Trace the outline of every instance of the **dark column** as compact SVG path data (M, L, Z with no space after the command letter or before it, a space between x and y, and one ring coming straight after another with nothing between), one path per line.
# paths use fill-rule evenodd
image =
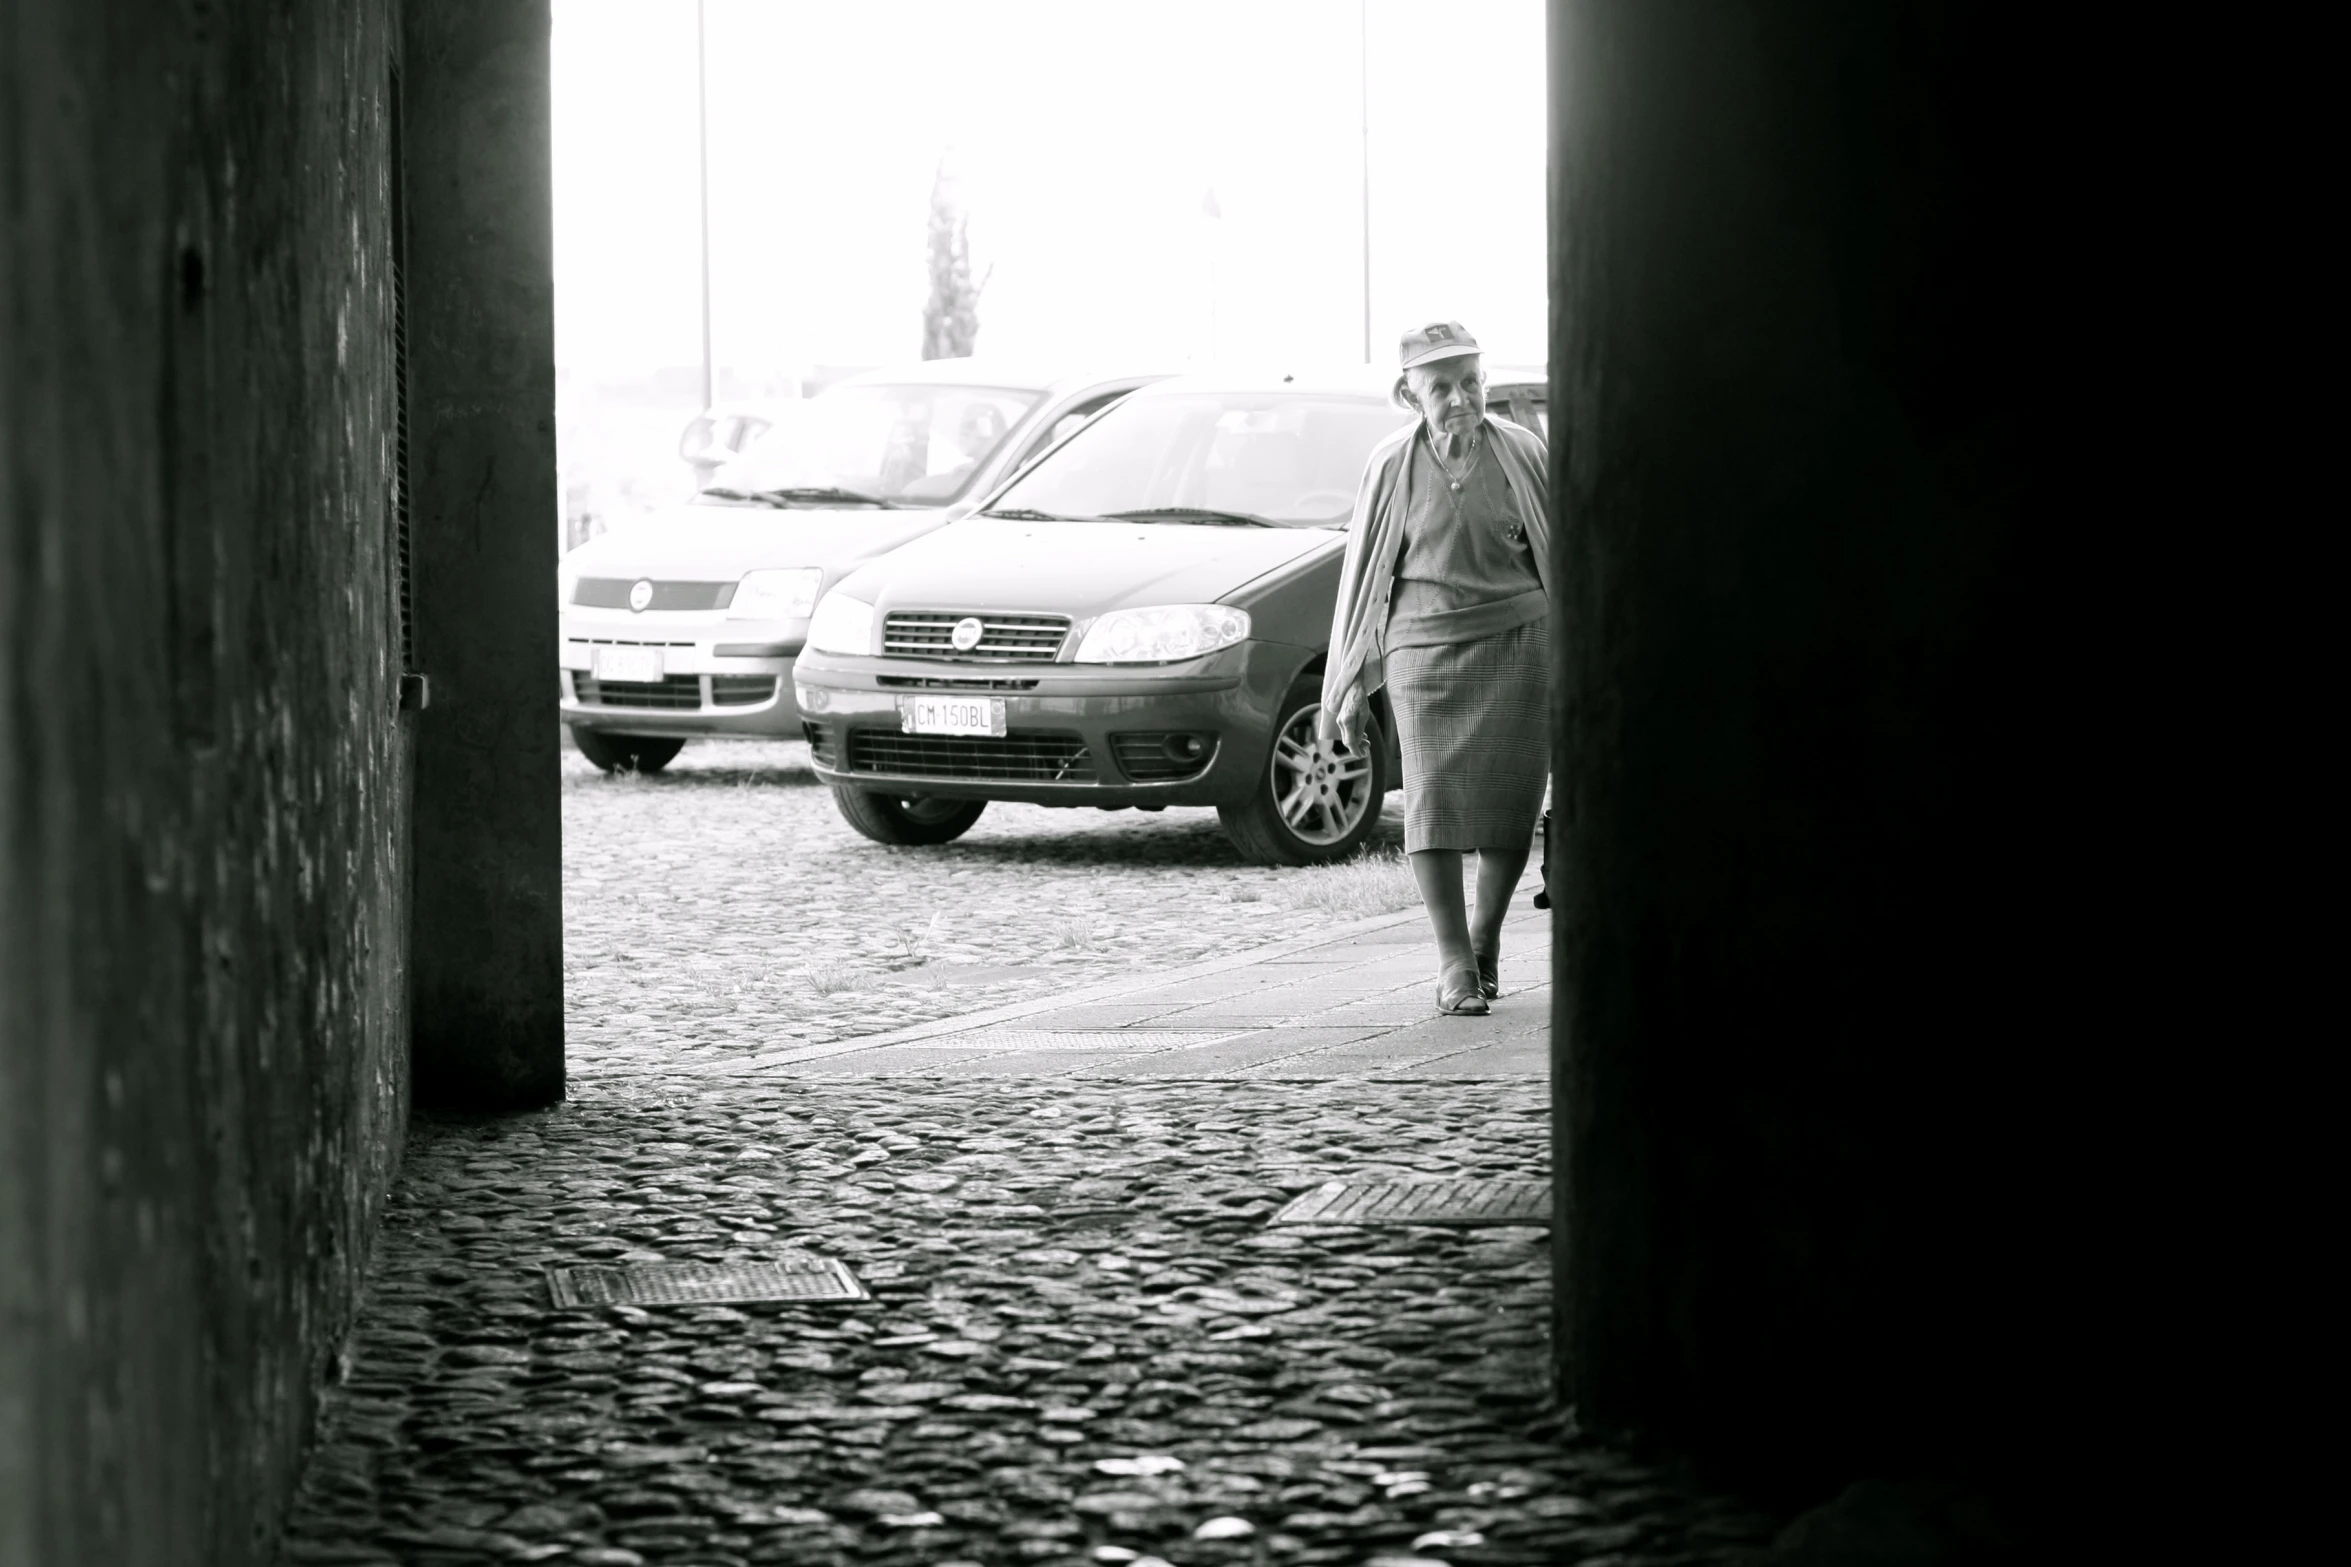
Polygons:
M1588 1426L1657 1437L1732 1476L1809 1491L1863 1474L1960 1474L2024 1452L2019 1321L2049 1304L2031 1223L2031 1118L2049 1071L2075 1048L2040 993L2063 803L2052 791L2050 593L2066 527L2026 469L2034 370L2052 346L2032 297L2055 287L2033 161L2053 153L2018 67L2034 47L1963 7L1554 0L1551 9L1554 449L1560 570L1556 1060L1560 1375Z
M415 658L430 692L417 737L413 991L414 1093L419 1104L494 1109L547 1104L563 1094L563 1054L557 729L552 709L557 650L549 53L551 24L545 0L410 0L405 7L404 110L407 228L406 307Z

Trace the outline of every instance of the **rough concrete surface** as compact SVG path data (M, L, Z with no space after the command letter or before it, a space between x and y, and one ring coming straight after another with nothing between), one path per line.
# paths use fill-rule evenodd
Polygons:
M0 7L0 687L0 1560L17 1567L249 1562L265 1552L292 1486L328 1358L343 1334L404 1125L407 733L396 709L391 546L386 7L368 0L281 7L39 0Z
M560 513L556 489L550 7L542 0L402 0L410 478L415 587L414 665L430 683L431 704L418 722L415 797L414 1075L417 1103L482 1110L542 1105L560 1096L564 1077L560 823L552 789L557 763L548 684L557 656L556 554L546 522Z
M1562 1038L1555 1108L1568 1210L1560 1339L1586 1415L1679 1442L1760 1482L1828 1488L1856 1474L2042 1469L2040 1484L2069 1487L2076 1457L2065 1418L2015 1431L2008 1412L2078 1378L2045 1307L2080 1243L2053 1192L2090 1165L2060 1104L2127 985L2087 980L2115 887L2087 875L2082 833L2125 788L2069 799L2061 781L2111 700L2085 701L2067 662L2094 606L2145 600L2118 588L2096 517L2038 471L2017 364L2072 334L2043 260L2011 243L2077 205L2049 128L2082 115L2059 48L2022 50L1980 11L1829 4L1740 9L1553 0L1552 397L1561 592L1555 608ZM2033 1063L2028 1087L1984 1057L1995 1039L2001 1060ZM2113 1118L2102 1072L2091 1120Z

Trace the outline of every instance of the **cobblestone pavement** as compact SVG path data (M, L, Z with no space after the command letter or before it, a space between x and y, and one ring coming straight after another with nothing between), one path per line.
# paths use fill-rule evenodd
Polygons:
M661 775L607 777L565 745L564 774L567 1045L573 1070L658 1069L877 1033L1132 972L1162 970L1324 929L1331 916L1293 901L1303 873L1245 864L1207 808L1115 813L994 804L965 838L938 848L889 848L861 838L839 816L800 744L692 743ZM1375 845L1401 846L1401 796L1392 796Z
M1286 874L1241 866L1207 816L992 812L961 847L887 851L850 835L791 747L689 748L676 778L611 781L566 764L572 1099L548 1113L480 1121L418 1118L363 1307L285 1545L295 1563L853 1564L1584 1563L1639 1567L1736 1561L1769 1537L1769 1521L1575 1437L1547 1401L1549 1264L1541 1228L1268 1226L1280 1202L1329 1180L1547 1176L1542 922L1521 918L1506 941L1505 998L1491 1020L1431 1020L1420 916L1348 921L1282 899ZM795 1250L845 1260L873 1295L854 1304L555 1309L540 1270L599 1262L759 1262ZM853 971L854 991L812 987L808 951ZM982 984L925 986L904 977L948 963L977 971ZM903 910L950 910L908 949ZM1109 935L1073 943L1053 923L1084 918Z
M1545 1402L1548 1254L1541 1229L1266 1227L1278 1202L1332 1176L1542 1175L1545 1107L1540 1083L1090 1081L1061 1078L692 1080L590 1077L560 1110L495 1122L421 1122L382 1243L371 1297L289 1540L294 1562L836 1563L1209 1562L1693 1563L1725 1560L1768 1536L1764 1522L1564 1435ZM876 1297L858 1305L552 1310L535 1270L593 1260L727 1261L771 1256L788 1245L846 1258Z

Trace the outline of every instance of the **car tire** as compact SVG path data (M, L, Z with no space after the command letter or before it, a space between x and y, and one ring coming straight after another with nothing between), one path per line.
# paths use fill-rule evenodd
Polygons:
M1362 752L1322 753L1313 734L1321 705L1320 680L1310 676L1295 682L1279 708L1269 755L1250 796L1240 804L1217 808L1227 836L1249 860L1263 865L1293 866L1333 862L1358 852L1377 825L1387 786L1386 742L1377 714L1366 711Z
M831 792L840 815L861 834L878 843L903 846L944 844L962 836L983 815L986 800L962 800L931 796L905 797L835 786Z
M569 730L573 744L585 758L606 773L629 772L648 774L661 771L684 748L683 738L620 734L574 726Z

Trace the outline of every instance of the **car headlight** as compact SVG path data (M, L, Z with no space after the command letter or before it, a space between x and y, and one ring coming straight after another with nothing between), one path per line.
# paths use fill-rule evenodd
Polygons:
M1250 636L1251 619L1247 611L1223 604L1161 606L1113 611L1098 618L1085 634L1073 661L1088 663L1152 663L1189 659L1236 643Z
M821 568L760 569L744 574L730 604L729 619L795 619L808 617L814 609L822 574Z
M836 590L825 595L815 608L806 638L806 647L812 651L865 656L872 652L874 606Z
M558 601L559 607L570 605L576 589L579 575L576 569L567 564L559 565L557 575Z

